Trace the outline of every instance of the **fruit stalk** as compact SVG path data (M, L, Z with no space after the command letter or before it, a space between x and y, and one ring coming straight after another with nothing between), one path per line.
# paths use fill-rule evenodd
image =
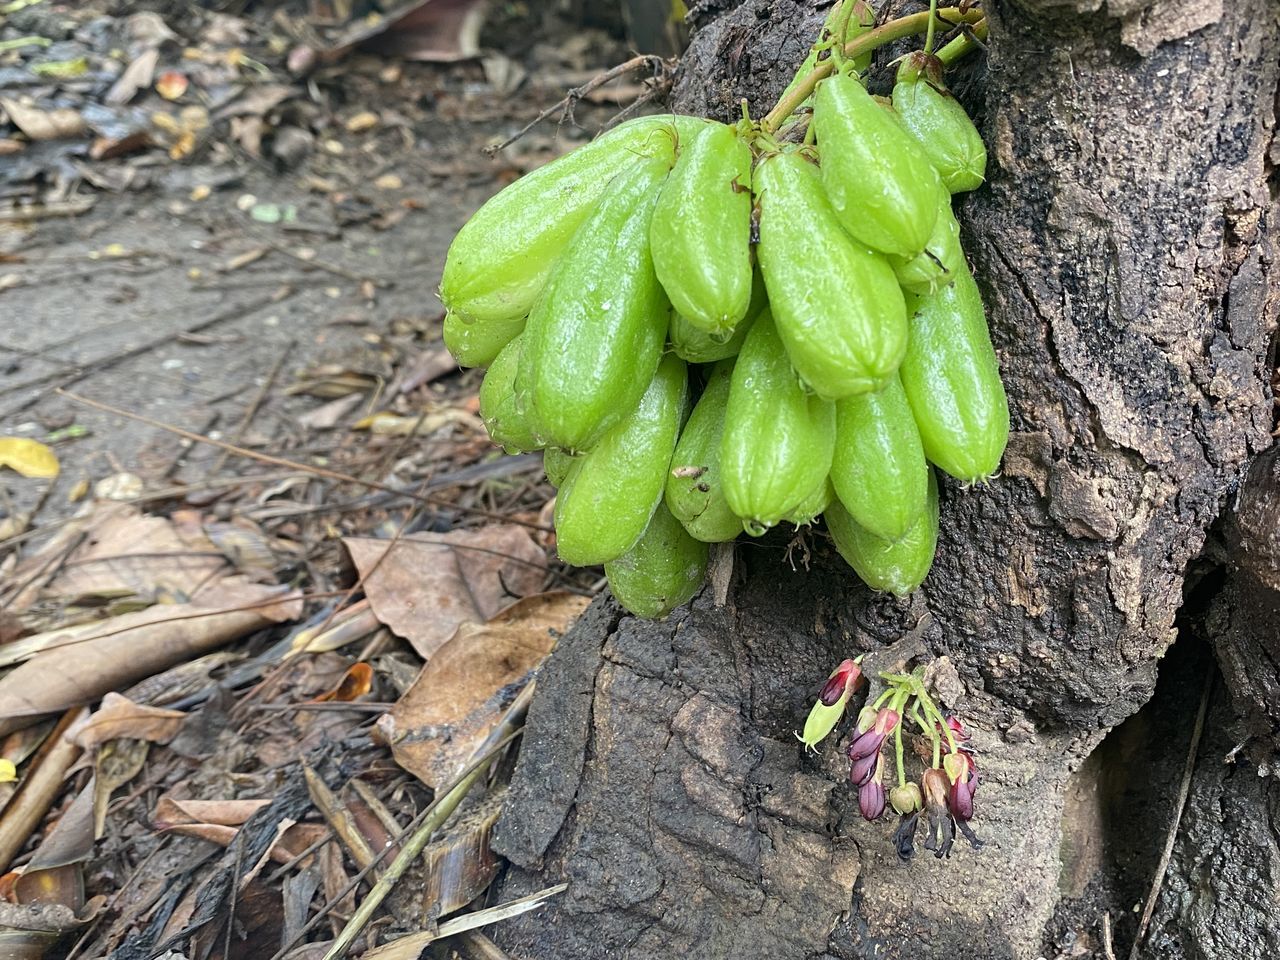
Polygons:
M926 32L935 12L926 11L893 20L857 37L844 46L843 54L846 58L853 59L896 40ZM830 59L816 65L808 75L792 86L762 120L760 126L765 133L772 133L809 98L819 82L832 72L833 65ZM947 7L936 11L936 17L949 23L978 23L985 16L979 9L963 10L958 7Z

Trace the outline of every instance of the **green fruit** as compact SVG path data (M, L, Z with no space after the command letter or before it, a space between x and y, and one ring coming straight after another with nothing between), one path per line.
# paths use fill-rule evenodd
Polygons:
M986 164L986 150L981 136L962 106L947 90L942 81L941 63L935 58L917 54L904 60L899 68L892 96L892 101L901 124L913 136L940 176L945 187L952 193L972 190L983 184Z
M515 390L515 379L523 337L518 336L501 350L485 374L479 393L480 415L492 440L502 446L509 453L527 452L541 448L534 428Z
M490 365L502 349L522 332L526 323L525 316L520 316L513 319L465 321L456 313L450 312L445 315L443 326L443 338L446 348L462 367L484 367Z
M521 386L527 388L534 419L545 442L572 451L586 451L633 410L652 378L663 350L670 308L653 269L649 245L649 224L658 189L669 169L673 154L669 139L665 150L643 159L615 181L607 195L572 240L529 318L519 377Z
M553 487L560 487L574 463L576 458L570 454L558 448L551 447L544 450L544 472Z
M704 390L682 431L671 460L665 491L666 505L692 537L704 542L722 542L732 540L743 530L741 520L730 508L724 494L720 466L720 453L726 405L730 389L733 361L723 361L714 368Z
M899 283L905 291L919 293L932 293L948 282L967 265L960 239L959 225L951 209L949 200L944 193L934 228L929 241L924 250L912 258L890 256L889 259Z
M705 579L708 560L708 545L693 538L663 504L659 504L642 536L632 548L603 567L615 599L628 611L639 616L653 619L664 617L695 594Z
M710 363L736 356L739 351L754 318L768 302L762 275L757 271L753 275L752 294L745 318L727 333L709 333L687 320L677 312L673 312L670 321L668 336L672 348L676 355L691 363Z
M721 481L729 507L743 520L743 529L757 536L789 515L820 485L830 469L835 433L834 404L802 390L782 345L768 308L757 317L734 366L725 412L720 462Z
M622 124L593 141L519 179L485 203L460 230L449 248L439 295L449 310L468 320L504 320L528 314L573 235L611 187L612 180L650 152L670 150L674 137L694 137L707 122L697 118L667 115L640 118Z
M650 237L654 268L676 311L690 324L710 334L728 334L746 315L752 291L751 238L751 149L732 127L713 122L698 134L681 142L676 163L663 187L653 213Z
M758 256L777 330L796 370L809 387L824 398L835 399L877 389L897 368L906 349L907 325L902 293L888 260L846 235L826 199L818 170L798 153L780 153L764 159L757 168L755 182L760 208Z
M844 75L833 75L821 83L816 94L813 122L822 159L822 180L831 204L845 229L862 242L882 252L909 257L919 253L930 239L938 210L939 195L945 191L934 168L911 135L856 80Z
M882 390L841 400L836 405L836 441L830 477L841 504L858 524L880 538L893 541L903 536L919 516L926 504L929 472L919 432L899 376L893 376Z
M670 355L663 359L638 405L624 421L606 434L592 451L574 462L559 490L555 510L558 555L569 564L584 566L610 562L629 550L641 536L662 496L669 465L681 424L687 393L686 364Z
M899 374L920 433L927 459L962 482L982 481L996 472L1007 441L1010 423L1007 401L1000 377L998 362L991 343L978 287L967 267L958 272L953 282L932 295L908 297L912 313L910 343Z
M801 502L785 519L796 526L810 525L826 510L834 495L833 487L828 478L824 478L822 482L809 493Z
M930 472L926 507L905 534L898 541L889 541L878 537L859 525L837 500L830 504L825 514L828 529L838 551L865 583L874 589L904 596L916 589L926 577L932 564L938 536L938 497L936 480Z

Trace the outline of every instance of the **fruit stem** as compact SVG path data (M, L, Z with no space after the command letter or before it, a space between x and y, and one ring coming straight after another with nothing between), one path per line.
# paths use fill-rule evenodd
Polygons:
M988 32L988 21L984 19L974 24L971 29L966 31L960 36L943 46L936 54L937 59L942 62L944 67L950 67L958 60L981 47L981 42L987 38Z
M956 6L941 9L926 11L892 20L857 37L843 47L843 56L848 59L853 59L896 40L928 31L935 16L948 22L973 24L983 19L983 12L977 9L963 10ZM805 76L789 88L787 92L761 121L762 130L772 132L812 95L818 83L832 72L833 64L829 59L819 63Z
M925 54L931 54L933 51L935 36L935 30L937 19L937 0L930 0L930 13L926 35L924 50Z

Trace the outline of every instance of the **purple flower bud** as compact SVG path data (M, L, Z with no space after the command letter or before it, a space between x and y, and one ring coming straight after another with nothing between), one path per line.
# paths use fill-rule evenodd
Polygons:
M869 782L876 770L880 760L880 755L878 751L857 759L853 762L849 777L850 781L856 786L861 787Z
M979 780L978 773L974 772L953 782L948 794L947 803L952 816L959 822L966 822L972 819L974 811L973 801Z
M849 759L855 761L878 754L885 739L885 735L874 730L870 730L853 739L846 752Z
M886 806L886 793L882 784L874 779L860 788L858 796L859 806L862 817L869 821L874 821L884 814Z
M819 700L827 707L833 706L843 698L847 698L860 681L862 674L860 666L853 659L846 659L833 672L824 685L819 695Z

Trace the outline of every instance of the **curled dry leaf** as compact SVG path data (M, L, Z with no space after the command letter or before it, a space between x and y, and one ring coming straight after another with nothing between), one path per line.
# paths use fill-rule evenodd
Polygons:
M271 799L233 800L177 800L166 795L161 797L151 817L152 827L157 830L193 837L228 846L240 828L255 812L271 804ZM278 863L284 863L301 853L327 833L328 828L321 824L307 823L292 823L274 841L270 849L270 859Z
M168 829L182 824L204 823L233 827L238 826L248 820L250 816L271 802L269 798L234 800L178 800L166 794L160 797L152 814L153 825L158 829Z
M312 702L351 702L369 693L372 686L373 670L369 663L359 662L352 665L334 688L314 698Z
M436 651L409 690L389 713L379 719L378 728L391 747L396 762L434 789L450 782L462 771L540 663L555 645L557 635L566 630L588 605L589 599L560 591L522 599L486 624L462 624L453 637Z
M495 525L473 530L459 530L445 534L415 533L396 542L369 538L345 538L343 542L363 580L365 592L379 621L410 642L421 656L428 658L454 633L460 623L487 621L515 598L533 594L542 588L546 570L546 555L523 528L513 525Z
M73 726L65 735L69 741L87 750L108 741L123 738L159 743L168 743L178 732L187 715L183 712L139 705L116 693L110 692L104 696L99 709Z

